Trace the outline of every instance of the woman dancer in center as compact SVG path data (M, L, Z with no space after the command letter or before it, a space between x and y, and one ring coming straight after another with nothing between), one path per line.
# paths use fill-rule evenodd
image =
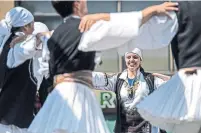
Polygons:
M152 93L156 89L168 80L169 80L170 77L165 75L159 74L154 74L146 72L144 70L141 65L143 58L141 50L137 48L133 50L125 53L125 60L126 66L127 68L121 73L116 74L112 76L108 76L107 74L100 72L93 72L93 83L96 89L111 91L112 91L116 94L117 108L117 114L116 112L117 118L115 128L115 133L122 133L120 132L127 133L164 133L166 132L158 129L159 128L154 127L147 121L142 118L138 112L136 108L136 105L146 97Z

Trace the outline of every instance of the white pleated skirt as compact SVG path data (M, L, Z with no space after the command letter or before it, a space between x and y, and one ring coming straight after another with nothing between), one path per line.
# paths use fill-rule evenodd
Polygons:
M33 133L51 133L57 130L61 130L66 132L67 133L110 133L105 121L103 114L98 101L93 91L88 87L82 84L70 82L64 82L59 84L58 84L54 90L49 94L45 103L33 121L28 129L28 131L32 132Z
M6 125L0 124L0 133L33 133L29 131L25 128L23 128L23 129L13 125ZM65 130L59 129L55 130L51 133L69 133Z
M162 85L155 91L149 96L147 97L137 105L138 111L142 117L148 121L152 124L165 130L172 133L198 133L201 126L201 70L197 70L197 74L195 74L189 75L185 74L184 70L181 70L176 74L166 83Z

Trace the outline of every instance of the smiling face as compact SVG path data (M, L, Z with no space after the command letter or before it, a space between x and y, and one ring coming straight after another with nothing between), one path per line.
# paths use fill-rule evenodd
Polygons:
M127 68L131 71L135 71L139 68L141 64L141 60L139 56L136 54L132 53L128 53L127 55L126 53L125 60Z

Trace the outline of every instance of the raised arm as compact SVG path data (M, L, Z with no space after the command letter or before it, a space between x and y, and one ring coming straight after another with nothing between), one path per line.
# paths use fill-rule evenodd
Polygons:
M104 90L113 91L113 92L115 91L115 87L117 79L117 75L114 75L110 77L105 73L99 72L92 72L92 78L93 84L95 89L100 90Z
M9 50L7 62L7 66L10 68L14 68L25 62L25 61L34 57L36 53L39 49L37 47L37 40L35 36L33 35L31 35L27 37L24 41L17 43Z
M8 56L7 65L9 68L13 68L16 67L24 62L29 59L33 58L36 54L38 52L42 53L42 57L38 60L42 60L41 61L40 63L44 61L46 59L43 59L49 57L49 49L48 51L46 44L47 46L47 41L51 36L53 32L53 31L50 32L46 32L38 33L37 35L21 36L14 39L13 40L10 45L11 49L9 51ZM46 64L39 64L42 65L48 65Z
M89 21L89 25L90 25L94 25L88 31L84 33L81 39L78 49L84 51L101 51L111 49L113 48L126 47L127 50L135 47L144 48L148 47L149 49L154 48L158 48L162 47L167 46L172 39L176 33L178 27L176 14L172 12L166 12L172 10L178 10L173 6L169 5L177 5L177 3L172 3L168 4L164 4L147 8L142 11L136 12L113 13L105 15L106 20L110 21L99 21L94 24ZM156 14L162 14L169 14L167 15L151 17ZM89 20L97 21L96 20L97 18L94 20L88 16ZM104 15L99 16L105 16ZM91 27L87 26L85 27ZM81 24L82 26L82 21Z
M160 14L164 15L169 16L168 11L176 11L179 9L176 7L178 4L179 3L166 2L160 5L151 6L141 11L142 13L142 17L138 19L141 19L140 24L140 26L147 22L152 16L156 15L160 15ZM91 26L95 23L100 20L109 21L111 21L111 15L112 15L116 14L116 13L96 13L98 14L93 14L84 16L82 19L81 24L80 22L79 28L81 32L85 32L88 31ZM118 14L119 14L118 12L117 15ZM123 18L122 19L123 21Z

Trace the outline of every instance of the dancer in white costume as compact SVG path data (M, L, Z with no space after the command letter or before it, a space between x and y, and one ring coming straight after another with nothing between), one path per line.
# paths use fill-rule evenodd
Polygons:
M80 17L84 16L87 12L86 1L53 1L53 6L55 9L61 16L65 21L55 29L54 32L49 40L47 45L50 52L50 59L49 63L50 69L50 77L54 78L54 88L47 98L45 103L42 108L37 115L28 129L31 133L52 133L54 130L61 129L65 130L70 133L110 133L104 119L101 108L98 103L95 95L91 89L92 88L91 73L95 66L95 52L83 52L78 50L77 47L79 44L80 39L82 35L79 31L78 28L80 21Z
M44 81L42 80L48 77L48 62L45 62L44 58L43 60L43 56L46 52L47 43L46 43L49 37L50 36L41 36L41 34L40 33L40 37L38 33L45 32L49 32L49 31L48 27L44 24L40 22L34 22L34 31L32 35L27 36L23 35L15 38L11 43L11 50L8 54L8 58L11 60L8 60L8 64L11 69L14 66L18 66L28 60L30 60L29 71L30 75L28 75L33 83L34 83L37 89L37 96L38 96L40 91L43 91L44 93L44 90L39 90L48 88L50 86L43 86L46 87L46 88L42 88L40 87L42 82L46 82L46 80ZM38 108L35 107L34 112L36 113L38 109Z
M46 77L48 72L47 67L48 69L48 62L45 62L43 59L43 54L45 54L47 45L47 40L48 40L50 36L38 35L39 33L48 32L49 32L49 30L47 26L43 23L39 22L34 22L34 31L32 35L27 36L23 35L16 38L11 42L10 47L11 45L11 50L8 54L8 56L10 59L8 62L9 67L16 66L17 66L23 63L27 60L31 59L33 68L31 71L33 71L33 75L36 79L37 83L37 89L39 89L41 83L44 76ZM33 78L34 82L36 81Z
M103 50L117 47L121 45L123 46L119 50L120 52L133 47L139 47L145 49L152 49L161 48L167 46L171 43L172 45L172 49L176 64L179 71L165 84L152 94L143 101L139 103L138 108L139 113L147 120L153 124L173 133L198 133L201 126L201 101L200 103L201 95L201 60L200 62L201 54L200 50L201 46L200 40L201 32L200 20L201 15L200 11L201 7L201 2L190 1L186 2L179 2L179 10L177 13L173 12L168 13L172 17L170 18L163 16L154 16L146 23L140 27L133 24L131 17L133 13L118 14L115 25L103 25L96 29L91 28L89 31L94 31L93 35L89 33L85 35L80 44L79 49L85 51L93 51L98 47ZM121 41L121 36L131 34L128 38L129 42L119 43L119 39L113 40L114 37L119 36ZM96 16L86 16L85 21L83 21L83 25L87 23L87 21L92 21L96 20ZM123 19L129 24L123 23L117 23ZM85 26L81 26L81 31L85 30ZM137 34L138 36L134 38L133 34ZM100 38L95 38L98 34Z
M14 49L9 55L10 59L13 55L13 59L15 56L15 60L10 60L9 59L8 64L13 64L18 65L24 62L29 59L32 59L33 63L32 62L33 68L33 76L39 81L38 86L39 88L41 81L42 77L47 76L49 75L48 63L44 60L46 57L41 56L45 54L50 51L46 51L46 43L48 38L49 38L47 33L45 37L43 34L40 34L40 36L38 36L38 41L36 35L39 35L37 34L43 32L47 32L49 31L46 25L40 22L34 22L34 30L33 35L25 36L21 36L16 38L11 42L10 46ZM32 132L28 132L26 128L23 129L13 125L4 125L0 124L0 133L30 133ZM55 130L55 131L51 133L67 133L66 131L60 130ZM36 44L38 44L37 47L36 46L35 48ZM26 57L25 55L22 55L26 53Z

